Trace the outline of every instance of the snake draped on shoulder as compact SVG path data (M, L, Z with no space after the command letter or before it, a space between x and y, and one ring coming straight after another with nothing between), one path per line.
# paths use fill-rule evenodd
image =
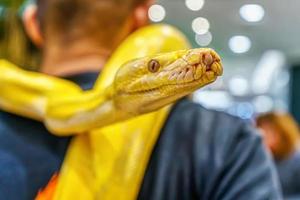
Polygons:
M214 81L222 74L223 70L219 55L213 49L190 49L190 44L181 32L169 25L152 25L136 31L121 44L108 61L93 89L89 91L83 91L77 86L71 82L37 73L23 71L5 61L0 61L0 69L2 73L0 77L0 109L44 122L49 130L56 135L76 135L70 145L61 171L58 180L53 198L58 200L81 199L87 200L92 199L110 200L114 199L127 200L136 199L143 176L154 145L168 115L173 102Z
M102 129L92 131L88 134L78 136L73 141L70 147L60 175L58 184L54 199L55 200L82 199L89 200L101 199L106 200L132 200L136 199L148 161L157 138L170 110L169 105L155 112L137 117ZM185 37L178 31L172 27L158 25L142 29L130 36L117 50L104 68L99 79L96 84L97 90L104 90L113 80L113 75L117 72L120 65L128 60L149 55L177 50L186 49L190 47Z

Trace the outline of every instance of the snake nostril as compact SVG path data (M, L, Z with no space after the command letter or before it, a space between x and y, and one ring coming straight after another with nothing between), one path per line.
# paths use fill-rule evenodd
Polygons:
M202 55L202 59L203 63L208 67L206 68L210 68L210 67L212 64L214 60L212 55L209 53L207 52Z
M212 70L211 65L207 65L206 70L207 71L211 71Z

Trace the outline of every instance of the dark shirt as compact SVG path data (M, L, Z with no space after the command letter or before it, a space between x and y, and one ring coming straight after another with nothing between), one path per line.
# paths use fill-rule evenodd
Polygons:
M167 121L153 152L143 183L139 196L139 200L188 200L192 199L211 200L277 200L281 199L281 193L275 168L269 154L267 154L262 143L261 137L255 132L254 128L242 120L220 112L208 110L186 99L177 103Z
M195 199L212 200L217 199L228 200L245 199L254 200L281 199L273 164L269 156L266 152L261 142L261 138L257 135L251 126L241 120L219 112L207 110L189 100L183 99L173 109L163 129L152 154L141 188L138 199L143 200L184 200ZM46 184L53 173L59 169L68 143L68 139L57 138L49 134L43 124L5 113L0 113L0 169L5 174L0 174L0 199L13 200L32 199L37 189ZM88 88L92 86L95 80L87 75L77 76L69 79L76 82L81 79L80 84ZM24 189L24 183L28 187ZM8 188L2 188L3 184ZM91 78L89 80L82 77Z
M4 112L0 111L0 200L33 200L39 189L46 185L55 172L58 172L64 158L66 150L68 146L70 137L60 138L50 134L43 124L43 123ZM97 77L97 73L86 73L78 75L65 78L76 83L84 89L90 89L93 85Z
M279 176L280 182L282 186L283 196L284 194L285 199L300 199L300 152L299 150L295 152L290 156L290 157L284 160L278 161L276 162L276 166Z

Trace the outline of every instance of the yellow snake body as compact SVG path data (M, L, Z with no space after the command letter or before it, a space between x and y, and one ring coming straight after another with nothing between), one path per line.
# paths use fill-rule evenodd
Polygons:
M80 87L73 83L62 79L49 76L43 74L26 71L12 64L5 60L0 60L0 105L1 109L10 112L15 113L22 116L27 117L38 120L42 120L45 118L46 106L48 100L53 98L67 96L81 93Z
M216 80L222 73L222 68L220 59L216 52L210 49L199 49L181 50L190 48L188 41L179 31L168 25L152 25L139 30L127 38L114 53L105 66L93 89L89 91L83 91L71 82L36 73L23 71L4 61L0 61L0 71L5 73L0 73L0 108L13 113L43 121L52 133L59 135L81 134L74 138L70 146L61 171L57 188L53 200L59 200L80 199L89 200L99 199L104 200L131 200L136 199L152 150L170 110L169 104Z
M0 81L5 85L1 87L0 104L4 109L16 112L20 114L44 121L49 129L54 133L62 135L81 133L108 125L113 123L156 110L214 81L218 76L222 74L222 68L219 57L216 52L210 49L191 49L189 50L182 50L154 55L132 60L120 66L115 75L110 75L114 78L112 83L103 90L94 90L83 92L75 85L59 79L34 73L26 72L0 63L0 69L4 72L4 76L0 76Z

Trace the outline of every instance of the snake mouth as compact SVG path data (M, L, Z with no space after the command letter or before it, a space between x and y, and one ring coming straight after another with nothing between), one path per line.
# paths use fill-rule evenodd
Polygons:
M169 77L168 76L169 81L174 82L175 80L176 84L177 84L189 82L196 81L202 77L203 76L208 76L209 80L212 76L218 77L216 76L220 76L223 74L223 70L222 66L219 61L215 61L210 64L205 64L202 62L194 64L191 64L187 63L187 66L182 68L178 70L174 70Z

